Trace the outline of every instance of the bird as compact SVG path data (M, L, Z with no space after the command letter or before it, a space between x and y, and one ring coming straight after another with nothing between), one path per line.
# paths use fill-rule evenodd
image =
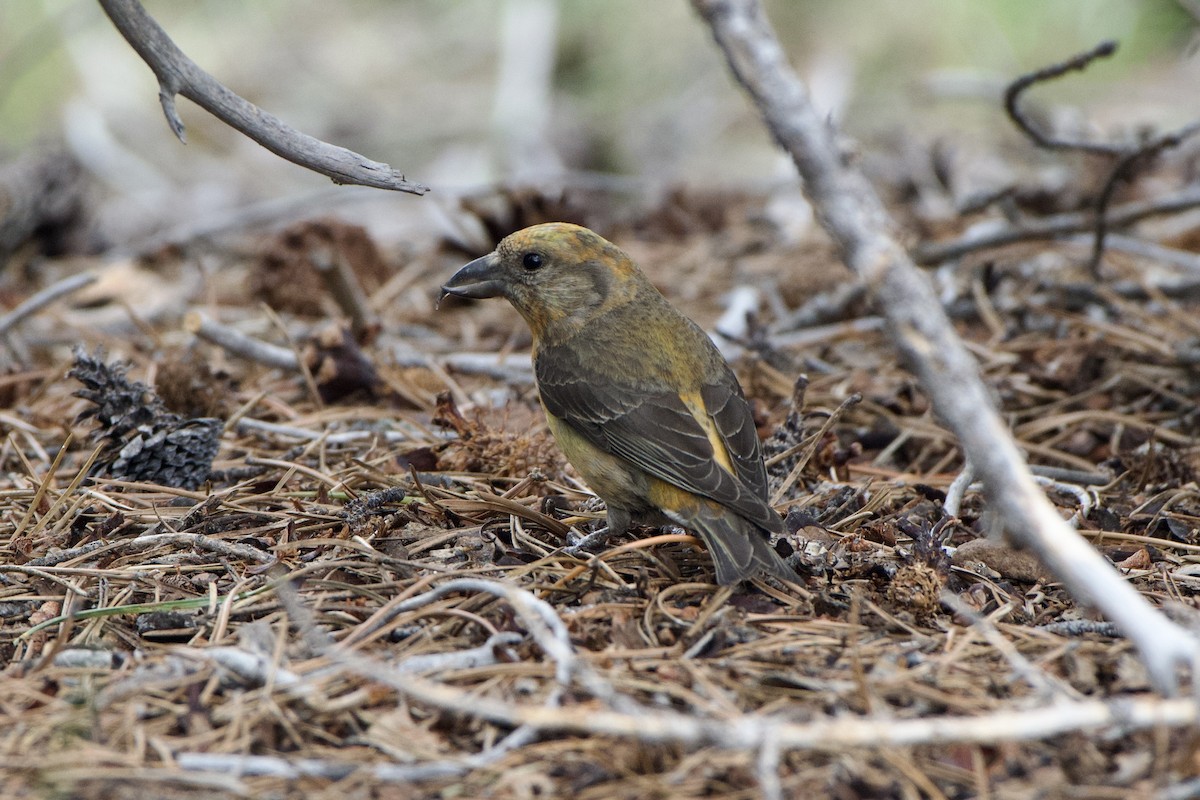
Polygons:
M633 524L676 525L698 534L712 557L718 584L729 585L766 573L793 582L798 576L770 545L771 535L784 533L783 520L767 501L767 475L750 407L733 372L704 330L673 307L625 252L593 231L568 222L537 224L506 236L494 251L463 266L441 288L439 302L448 295L474 299L504 297L521 314L532 332L535 382L550 431L566 457L606 506L606 537L622 534Z

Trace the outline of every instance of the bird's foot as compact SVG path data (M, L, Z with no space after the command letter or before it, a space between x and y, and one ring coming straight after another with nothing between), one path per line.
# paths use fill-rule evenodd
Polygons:
M609 526L605 526L585 535L581 535L572 530L567 533L568 546L563 548L563 552L575 557L585 558L599 552L606 544L609 534Z

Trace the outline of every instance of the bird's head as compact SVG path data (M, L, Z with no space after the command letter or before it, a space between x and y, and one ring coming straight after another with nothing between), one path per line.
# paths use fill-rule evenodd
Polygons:
M646 281L638 269L624 252L592 231L570 223L546 223L523 229L503 239L494 252L466 264L442 286L442 294L470 298L505 297L523 315L537 338L567 335L613 306L631 300Z

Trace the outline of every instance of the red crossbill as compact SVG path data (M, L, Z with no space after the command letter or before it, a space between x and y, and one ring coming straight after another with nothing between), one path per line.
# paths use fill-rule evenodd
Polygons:
M536 383L551 431L570 462L607 506L608 535L623 533L634 521L652 524L674 523L698 533L712 555L719 583L729 584L766 572L790 581L797 577L770 546L770 534L783 532L782 518L767 503L767 477L752 414L734 374L703 330L672 307L624 252L590 230L563 222L528 227L505 238L495 251L464 266L442 288L442 292L468 298L505 297L532 328Z

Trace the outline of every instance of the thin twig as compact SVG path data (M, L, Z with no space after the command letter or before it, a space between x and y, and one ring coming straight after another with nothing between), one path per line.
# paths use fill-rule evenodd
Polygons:
M100 5L121 34L152 70L158 81L160 102L171 129L182 142L186 142L184 125L175 107L175 95L182 95L280 157L331 178L335 183L361 185L422 195L429 191L428 186L407 180L403 174L384 163L376 162L347 149L329 144L296 130L232 92L187 57L137 0L99 0Z
M1104 486L1110 484L1115 476L1109 472L1091 472L1066 468L1062 468L1044 465L1032 465L1030 468L1035 477L1048 479L1052 481L1073 484L1080 486Z
M30 561L26 566L52 566L83 557L102 551L106 553L115 552L130 553L162 545L175 545L206 550L231 559L259 563L273 563L276 559L271 553L246 545L228 542L199 534L173 532L146 535L135 538L109 542L98 540L76 548L62 551Z
M759 749L756 765L756 772L762 797L766 800L784 800L785 796L779 774L781 757L782 753L777 736L773 735L772 731L768 730Z
M404 784L453 777L490 764L509 751L511 747L501 749L499 745L473 757L452 761L442 761L413 765L391 764L365 764L357 762L310 758L285 759L280 757L260 755L184 752L175 755L175 761L181 769L202 772L229 773L246 776L264 776L291 779L313 777L328 780L339 780L350 775L367 775L374 780L387 783ZM489 755L486 760L479 757ZM508 743L507 737L501 744Z
M455 352L434 356L429 353L427 348L416 347L404 342L399 342L392 347L391 358L396 365L406 367L428 367L436 372L444 368L456 373L486 376L509 384L520 385L531 385L534 381L532 357L528 352L497 353L493 352Z
M975 475L974 470L969 459L966 459L960 472L951 483L947 490L943 505L943 511L949 517L959 517L962 504L966 492L974 480Z
M608 701L610 705L633 713L637 711L631 703L617 696L609 685L576 657L566 626L552 606L524 589L490 580L468 578L451 581L397 604L375 626L382 624L399 613L419 609L455 592L481 592L506 600L524 623L530 636L556 664L555 677L559 685L545 700L544 707L557 708L573 680L580 681L593 695ZM335 646L329 636L314 625L311 612L288 583L282 581L276 591L312 650L324 654L336 664L372 679L383 678L385 683L404 684L407 674L429 670L441 671L451 663L461 663L463 656L481 649L464 653L413 657L395 666L380 664L351 650L346 640ZM506 753L537 740L541 732L534 726L520 725L494 746L467 758L408 767L390 767L385 780L422 780L459 774L494 763ZM494 647L515 643L520 637L511 632L492 635L484 646L494 658Z
M1105 245L1107 249L1122 252L1137 257L1156 261L1165 266L1179 267L1193 274L1200 273L1200 256L1193 252L1168 246L1155 242L1113 233L1106 236ZM1083 237L1064 240L1069 243L1085 241ZM1122 283L1115 283L1114 287L1120 287Z
M202 339L220 347L230 353L270 367L291 371L300 369L300 360L292 349L261 341L215 321L199 311L193 311L186 315L183 326L185 330Z
M1085 70L1095 59L1111 57L1117 51L1117 42L1110 40L1101 43L1092 49L1066 60L1020 76L1007 87L1004 98L1005 108L1015 125L1039 146L1048 149L1077 150L1106 155L1120 155L1126 150L1122 146L1110 143L1063 139L1045 134L1034 125L1020 109L1018 102L1023 93L1033 85L1060 77L1069 72Z
M993 227L976 229L955 240L923 244L912 250L912 258L920 265L933 265L955 259L976 251L997 248L1023 242L1047 240L1066 235L1094 231L1095 225L1094 213L1089 211L1064 213L1027 221L1015 226L1000 222ZM1187 211L1200 205L1200 187L1194 186L1174 194L1150 200L1131 202L1114 207L1107 217L1106 226L1110 229L1122 228L1148 218Z
M502 648L508 648L520 643L524 637L517 632L501 632L492 635L480 646L464 650L432 653L421 653L408 657L394 665L395 669L402 672L415 672L437 674L453 670L477 668L498 663L497 651Z
M401 431L353 430L333 433L313 430L259 420L254 418L243 417L234 423L234 429L240 434L251 432L268 434L308 441L321 441L330 445L338 445L365 440L380 439L389 442L396 442L410 440L412 436Z
M1041 695L1042 700L1049 702L1058 697L1067 697L1077 700L1079 695L1067 684L1035 665L1001 634L994 623L1008 615L1013 609L1011 602L987 616L978 613L956 594L949 591L942 591L940 602L968 621L1009 664L1013 671Z
M164 533L147 535L123 542L119 549L125 553L162 545L171 545L183 547L193 547L211 552L233 560L254 562L260 564L272 564L278 559L271 553L252 546L228 542L196 533Z
M1046 631L1063 637L1073 637L1093 633L1112 638L1118 638L1122 635L1112 623L1099 620L1063 620L1038 626L1038 630Z
M90 598L92 594L64 579L28 565L0 565L0 573L13 572L33 576L60 585L67 591L85 598Z
M862 395L856 392L847 397L828 417L817 431L809 438L811 441L782 482L771 497L770 504L775 505L779 503L799 478L803 470L816 452L828 431L845 412L862 401Z
M1119 183L1127 179L1136 168L1148 162L1164 150L1177 146L1200 131L1200 123L1193 123L1173 132L1153 137L1142 145L1125 153L1113 167L1096 202L1094 211L1095 219L1092 253L1088 265L1089 272L1094 276L1098 275L1099 266L1103 256L1106 235L1109 227L1107 211Z
M855 306L862 304L866 295L866 288L859 280L848 280L827 291L821 292L811 297L772 326L772 331L787 331L810 328L844 319L850 315L850 310Z
M398 615L422 608L447 596L461 592L485 593L503 599L511 605L525 624L526 630L538 645L556 664L556 679L563 685L569 685L573 676L581 670L581 663L576 658L567 629L551 605L518 587L484 579L463 578L449 581L429 591L411 598L393 607L386 616L373 622L376 629ZM602 689L602 693L608 694L611 690Z
M309 250L309 260L337 304L350 321L352 334L356 340L361 342L367 333L378 326L378 318L370 306L365 292L356 274L341 251L336 241L313 243Z
M0 318L0 337L4 336L17 324L59 299L75 292L93 283L98 278L94 273L84 272L63 279L36 293L24 301L11 311Z

